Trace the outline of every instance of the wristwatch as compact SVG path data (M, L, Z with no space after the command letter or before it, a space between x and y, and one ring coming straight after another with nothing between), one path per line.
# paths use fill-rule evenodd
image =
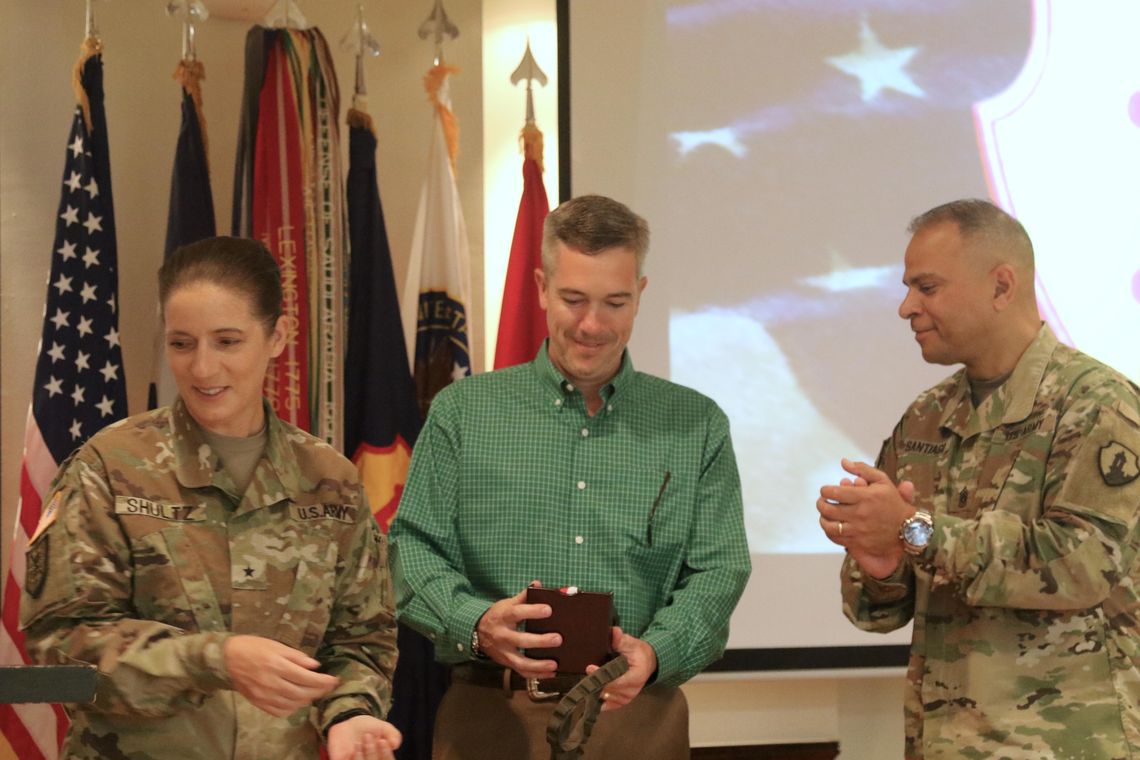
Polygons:
M902 522L899 531L899 537L906 552L912 555L919 555L926 549L933 533L933 520L929 512L920 510Z
M478 630L478 623L472 631L470 643L470 651L473 656L478 659L488 659L486 655L482 650L480 646Z

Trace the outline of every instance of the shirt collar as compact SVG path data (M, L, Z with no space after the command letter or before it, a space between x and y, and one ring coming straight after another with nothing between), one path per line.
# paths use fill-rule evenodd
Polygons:
M549 358L549 338L544 341L532 363L535 372L542 386L554 393L556 400L579 390L568 381ZM619 372L600 390L603 401L609 404L616 400L633 382L636 375L628 348L623 351Z
M941 421L942 425L963 437L1026 419L1033 409L1038 389L1043 379L1050 360L1059 342L1047 324L1042 323L1036 336L1023 353L1007 380L975 410L972 403L969 383L964 370L959 371L956 384Z
M232 480L221 465L216 452L206 443L201 427L193 418L181 398L177 398L169 409L172 432L172 450L175 457L175 475L180 484L188 488L215 486L230 493L233 489ZM263 400L265 412L268 438L263 461L259 465L250 484L255 507L267 506L298 490L298 466L288 439L289 431L273 411L269 403Z

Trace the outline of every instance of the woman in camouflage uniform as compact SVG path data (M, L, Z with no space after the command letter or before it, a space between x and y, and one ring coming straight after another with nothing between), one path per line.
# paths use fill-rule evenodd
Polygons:
M368 507L355 467L327 444L277 418L261 394L267 366L285 347L290 318L283 316L281 275L269 251L253 240L213 238L178 249L161 268L159 283L167 355L180 395L173 405L123 420L94 436L63 464L29 548L22 616L30 653L40 663L88 663L99 668L95 702L68 706L72 723L60 758L316 759L324 737L331 760L384 760L400 742L399 732L385 721L395 660L395 628L386 546Z

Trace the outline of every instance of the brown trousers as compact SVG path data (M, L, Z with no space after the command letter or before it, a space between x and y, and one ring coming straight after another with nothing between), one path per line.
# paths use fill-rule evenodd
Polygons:
M525 691L506 692L500 687L480 685L454 679L438 709L433 742L433 760L549 760L551 751L546 739L546 728L558 700L533 702ZM683 693L677 688L654 685L645 689L628 705L620 709L601 713L584 752L583 760L632 760L636 758L651 758L655 760L690 760L688 707Z

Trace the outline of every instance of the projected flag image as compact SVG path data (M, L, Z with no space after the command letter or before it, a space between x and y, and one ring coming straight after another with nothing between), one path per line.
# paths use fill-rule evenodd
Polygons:
M664 26L665 48L643 51L643 67L655 71L646 124L659 117L666 133L641 149L639 161L663 163L666 181L647 179L637 189L655 229L651 285L669 306L667 337L660 335L672 378L715 397L729 415L742 475L750 543L754 552L833 552L805 505L815 501L819 483L835 481L838 459L854 454L871 462L907 401L951 370L924 364L897 309L903 295L902 258L910 216L960 196L990 198L1022 220L1035 242L1041 314L1061 339L1140 379L1140 357L1134 337L1140 321L1140 231L1135 222L1140 193L1140 49L1134 43L1140 12L1136 3L985 2L903 3L869 0L838 5L821 0L732 2L659 3L646 23ZM715 240L715 257L694 266L694 254L709 250Z

